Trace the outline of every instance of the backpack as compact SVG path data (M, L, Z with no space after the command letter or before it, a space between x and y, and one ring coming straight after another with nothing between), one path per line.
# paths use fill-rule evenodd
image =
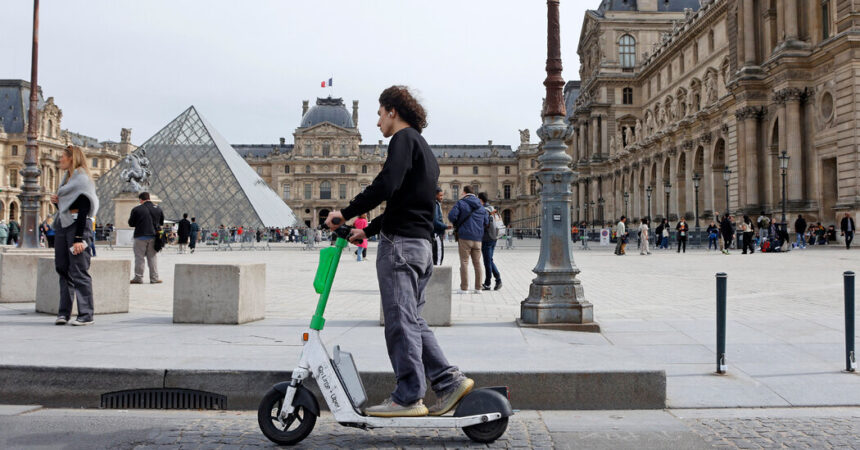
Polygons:
M499 237L503 236L505 231L505 226L503 221L497 216L491 215L491 220L487 227L487 231L489 238L495 241L499 239Z
M762 251L764 253L772 251L770 249L771 245L769 241L764 241L761 245L761 253Z

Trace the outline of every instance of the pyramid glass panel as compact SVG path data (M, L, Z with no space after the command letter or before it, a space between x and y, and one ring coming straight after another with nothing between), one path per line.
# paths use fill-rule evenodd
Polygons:
M196 218L201 227L211 229L220 225L252 227L283 227L296 225L297 221L292 211L283 201L208 122L191 106L142 145L135 153L146 152L152 173L149 191L160 199L167 220L179 220L184 212ZM97 190L101 203L98 221L102 223L114 221L114 199L121 193L126 184L120 176L125 164L121 162L97 181ZM121 227L127 224L116 224Z

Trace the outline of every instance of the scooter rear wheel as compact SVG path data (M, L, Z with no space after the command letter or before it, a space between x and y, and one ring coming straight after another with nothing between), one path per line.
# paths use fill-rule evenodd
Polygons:
M295 411L287 417L283 424L277 419L283 405L284 393L271 388L263 398L258 409L258 422L261 430L268 439L280 445L293 445L301 441L310 434L315 425L316 415L310 411L311 405L294 404Z
M505 433L508 423L508 417L503 417L503 418L490 422L464 427L463 431L472 441L480 443L492 443Z

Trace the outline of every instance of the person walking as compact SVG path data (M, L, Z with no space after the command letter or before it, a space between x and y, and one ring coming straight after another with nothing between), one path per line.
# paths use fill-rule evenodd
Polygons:
M625 241L627 232L626 227L626 216L622 215L619 221L616 226L616 242L615 255L620 256L625 254Z
M6 245L13 245L11 244L17 245L19 237L20 227L17 221L12 218L8 224L8 236L6 241Z
M725 214L720 224L720 232L724 245L723 253L727 255L729 254L729 250L734 237L734 228L729 214Z
M850 214L846 212L842 220L840 225L841 229L841 233L845 238L846 249L850 249L850 246L854 236L856 230L854 221Z
M743 219L740 225L743 237L742 246L742 254L747 254L748 249L750 254L754 254L754 245L753 241L754 231L754 227L752 221L748 215L743 215ZM764 236L766 239L766 233Z
M771 223L771 219L766 215L765 211L761 210L761 215L756 219L756 224L759 228L759 245L763 245L764 242L768 239L770 228Z
M333 230L337 228L334 219L346 220L371 210L386 201L385 212L376 218L364 230L352 229L349 240L354 243L379 233L381 238L376 259L377 274L385 323L385 335L388 352L398 385L381 404L364 409L367 415L387 417L441 415L452 409L474 386L474 381L468 378L455 366L448 362L434 335L421 315L425 302L425 290L433 271L431 243L433 234L434 192L439 176L439 166L431 149L420 133L426 125L426 113L405 86L391 86L380 95L379 120L377 124L385 137L391 137L382 170L368 187L351 200L348 208L328 214L326 225ZM428 378L438 400L429 410L423 403Z
M59 276L59 289L60 293L58 315L55 321L55 325L64 325L70 321L73 303L73 295L77 302L78 316L71 324L77 326L90 325L94 323L94 302L91 276L88 272L92 255L93 233L93 222L99 207L99 200L86 163L86 158L80 147L68 146L60 153L59 168L63 173L57 193L51 196L51 201L57 208L55 224L58 228L55 237L55 269Z
M182 219L178 222L177 227L177 241L179 249L177 253L184 254L188 243L191 231L191 223L188 219L188 213L183 213Z
M138 196L140 205L132 209L128 223L133 229L134 244L133 248L135 260L134 277L129 283L134 284L143 284L144 259L148 265L151 284L163 283L158 277L157 262L156 239L160 239L157 232L164 225L164 215L162 210L150 201L150 193L142 191Z
M483 290L491 290L491 278L495 278L495 285L494 290L499 290L502 286L502 282L499 270L494 263L494 250L496 246L498 238L498 230L495 223L496 210L489 204L489 200L486 192L482 192L477 195L479 199L488 213L489 219L488 223L485 227L481 244L481 249L484 268L484 281L482 285Z
M794 224L795 231L796 235L796 247L801 249L806 248L805 235L807 228L807 223L803 216L799 214Z
M719 229L714 221L712 220L706 230L706 233L708 234L709 244L708 249L710 252L712 245L714 250L718 250Z
M357 244L357 248L356 253L358 262L362 262L366 257L366 252L368 243L367 239L363 239L362 241ZM354 228L363 230L368 226L367 215L366 213L362 213L354 222ZM335 236L337 234L331 233Z
M488 214L478 198L474 193L471 186L467 185L463 187L463 194L448 214L448 220L454 225L454 229L457 234L460 263L460 294L469 293L469 282L468 265L471 258L475 274L474 289L471 293L480 294L482 289L483 271L482 255L481 250L484 230L489 221Z
M195 250L199 232L200 232L200 227L198 223L196 223L196 217L192 217L191 219L189 241L189 245L190 253L194 253Z
M449 226L444 223L441 205L444 198L444 190L440 187L437 186L435 192L435 202L434 217L433 221L434 229L432 248L433 265L441 265L444 257L444 236Z
M678 241L678 247L677 252L680 253L683 246L683 251L685 254L689 230L689 226L686 222L684 217L681 217L679 222L676 226L677 235Z
M640 241L640 255L650 255L649 243L650 236L649 232L648 219L643 217L640 221L639 231Z
M7 240L9 231L8 226L5 222L4 220L0 219L0 245L6 245Z

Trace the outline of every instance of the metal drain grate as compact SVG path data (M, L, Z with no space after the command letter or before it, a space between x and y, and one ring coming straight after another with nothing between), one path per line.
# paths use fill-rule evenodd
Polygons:
M106 393L101 395L101 408L112 409L200 409L215 410L226 409L226 396L208 392L184 389L138 389Z

